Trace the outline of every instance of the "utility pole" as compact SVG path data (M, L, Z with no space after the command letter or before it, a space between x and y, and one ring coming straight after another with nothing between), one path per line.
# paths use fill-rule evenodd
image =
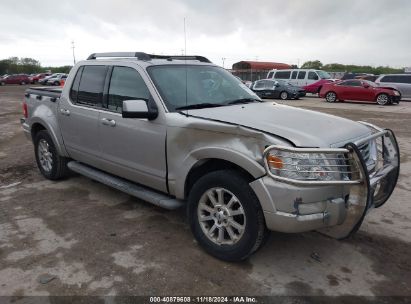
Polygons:
M75 54L74 50L75 48L74 41L70 42L72 43L72 48L73 58L74 66L76 63Z
M222 58L222 65L223 69L224 67L225 60L228 58L223 57Z

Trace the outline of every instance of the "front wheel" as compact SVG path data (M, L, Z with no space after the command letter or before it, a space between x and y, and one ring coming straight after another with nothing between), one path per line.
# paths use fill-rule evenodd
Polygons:
M195 184L190 192L188 200L188 215L190 226L195 238L204 249L210 254L220 259L227 261L240 261L245 259L258 249L266 238L267 234L263 213L258 200L255 194L249 185L247 179L237 171L231 170L225 170L212 172L200 178Z
M383 93L382 93L377 96L376 101L379 105L385 105L389 103L389 96L387 94Z
M337 98L337 96L335 92L328 92L325 96L326 101L331 103L336 102Z
M59 155L51 137L47 131L43 130L38 132L35 136L34 140L35 154L37 165L42 175L48 179L53 180L57 180L66 177L68 174L69 170L67 166L68 159Z
M280 99L283 100L287 100L289 97L288 93L285 91L284 91L280 93Z

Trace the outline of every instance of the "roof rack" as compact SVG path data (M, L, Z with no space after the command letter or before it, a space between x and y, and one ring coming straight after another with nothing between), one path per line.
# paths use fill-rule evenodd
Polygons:
M137 58L138 60L149 61L153 59L157 59L176 60L197 60L203 62L211 63L211 61L205 57L196 55L191 55L187 56L181 55L157 55L149 54L142 52L108 52L106 53L94 53L89 56L86 60L94 60L100 57L123 57L127 58L128 57Z

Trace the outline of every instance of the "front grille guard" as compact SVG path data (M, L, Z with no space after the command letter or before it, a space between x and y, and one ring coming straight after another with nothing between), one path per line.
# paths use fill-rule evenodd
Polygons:
M298 148L271 146L264 149L264 162L267 173L275 180L303 187L316 186L327 186L338 185L347 186L348 194L346 197L346 217L343 223L339 225L321 229L319 232L338 239L342 239L350 236L358 230L368 210L380 207L386 202L391 195L398 180L400 164L400 156L398 144L394 134L390 129L381 129L373 125L361 122L376 131L373 134L354 142L346 144L344 148L327 149L317 148ZM270 169L267 159L268 153L273 149L292 152L313 153L345 153L350 164L358 168L358 172L351 180L331 181L312 181L296 180L278 176L273 174ZM367 171L367 166L358 147L359 146L374 139L378 139L382 142L379 150L380 158L379 168L377 167L371 172ZM326 211L323 218L326 218Z

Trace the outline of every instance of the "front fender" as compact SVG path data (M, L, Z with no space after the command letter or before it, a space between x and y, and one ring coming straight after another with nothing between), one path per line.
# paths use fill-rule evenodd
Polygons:
M264 167L255 160L248 156L237 151L223 147L205 147L194 150L185 158L176 175L174 187L175 195L178 198L184 198L185 194L185 185L186 179L190 171L199 161L209 159L216 159L228 161L240 167L252 175L256 179L265 175L266 173Z

